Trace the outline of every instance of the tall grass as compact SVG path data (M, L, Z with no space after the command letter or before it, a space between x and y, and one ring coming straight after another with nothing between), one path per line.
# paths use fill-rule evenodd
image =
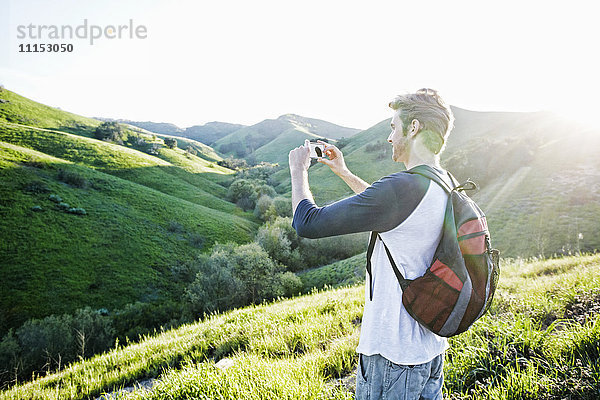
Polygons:
M98 396L143 379L156 378L152 391L139 390L121 394L121 398L142 399L182 398L219 399L350 399L354 393L338 379L353 376L356 365L355 348L357 344L364 292L360 286L313 293L288 300L246 308L207 317L202 321L148 337L135 344L119 345L108 353L72 365L63 371L12 388L0 394L0 399L80 399ZM599 286L600 254L528 263L515 262L504 266L499 290L492 309L467 332L452 339L445 366L445 395L452 399L560 399L565 398L598 399L600 384L600 319L592 310L577 321L567 311L575 302L600 301L595 294ZM223 369L217 361L230 358L230 366ZM539 299L539 311L534 300Z

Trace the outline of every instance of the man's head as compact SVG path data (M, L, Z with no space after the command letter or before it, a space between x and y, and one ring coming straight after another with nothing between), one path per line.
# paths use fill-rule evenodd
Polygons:
M409 156L409 152L417 148L421 151L425 151L437 156L443 151L448 135L453 127L454 117L450 108L442 99L434 89L421 89L414 93L398 96L389 103L390 108L396 111L392 119L392 132L387 140L394 145L393 160L406 162Z

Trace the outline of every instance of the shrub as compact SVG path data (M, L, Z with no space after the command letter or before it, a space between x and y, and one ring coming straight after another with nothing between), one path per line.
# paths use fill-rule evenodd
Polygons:
M254 211L254 215L258 218L264 221L269 220L276 217L277 215L275 208L273 204L273 201L271 197L267 195L262 195L258 200L255 207Z
M87 187L88 183L86 179L81 175L75 172L68 171L60 168L57 175L57 179L74 187L83 188Z
M159 153L160 148L162 148L161 144L157 143L150 143L146 149L146 153L153 155L158 155Z
M193 147L194 146L188 145L185 150L186 150L186 155L189 159L192 155L196 156L198 153L198 151ZM213 165L214 164L209 165L212 167Z
M36 194L46 193L50 191L50 190L43 181L33 181L24 185L23 189L24 191L29 193Z
M231 157L229 157L229 158L218 161L217 164L224 167L235 170L239 170L244 169L248 167L246 160L242 159L238 159Z
M173 138L165 138L164 141L165 145L170 149L178 148L177 147L177 140Z
M273 201L273 205L278 216L285 217L292 217L292 211L291 200L288 199L284 197L278 196Z
M122 143L123 135L123 130L121 126L118 122L107 122L109 121L101 123L95 130L94 133L95 138L100 140L104 140L118 142Z
M87 213L85 209L81 208L70 208L66 211L69 213L79 215L87 215Z
M282 286L283 295L287 297L293 296L298 294L302 291L303 287L303 282L298 276L291 272L288 271L283 273L279 277L281 286Z
M246 289L245 295L246 299L246 304L255 304L265 299L270 299L282 295L281 286L277 274L278 270L276 265L264 250L258 244L253 242L238 247L235 252L231 255L233 260L233 271L237 278L243 282Z
M115 331L112 325L112 321L110 317L103 315L102 310L93 310L89 307L77 311L72 320L72 327L74 336L77 355L84 358L100 353L111 347L114 341Z
M71 208L69 204L67 203L61 202L57 204L57 206L60 210L67 211Z
M300 239L295 233L290 223L289 227L285 226L290 219L277 218L274 222L265 224L261 227L257 233L256 240L272 259L293 271L303 269L304 265L301 254L298 249Z
M68 315L56 316L52 315L43 319L35 319L29 320L16 331L21 350L21 360L24 371L32 371L45 369L49 371L59 368L67 362L74 359L75 353L72 330L72 317Z
M62 202L62 198L59 196L55 194L51 194L48 199L56 203L60 203Z
M251 243L240 246L232 243L215 245L210 256L202 255L194 262L195 266L188 266L189 271L197 268L198 272L193 282L186 288L184 297L188 305L189 310L194 317L215 311L221 311L250 304L255 304L267 299L272 299L278 296L296 294L303 285L291 275L282 273L279 267L257 243Z
M182 233L184 232L184 228L183 225L175 221L170 221L168 225L167 229L169 232L178 233Z
M188 304L189 310L194 317L207 313L217 311L221 311L233 308L242 303L242 296L244 285L233 273L233 269L229 261L229 255L232 251L227 247L222 247L216 246L211 256L202 255L197 259L196 263L198 271L195 280L186 288L184 297Z
M239 206L245 211L250 210L255 208L256 204L257 195L253 184L249 180L243 179L236 179L230 186L227 194L227 198L231 201L235 203Z
M133 304L128 304L122 309L115 312L112 319L112 323L117 337L120 342L125 342L129 340L137 340L141 335L145 335L154 332L159 327L169 328L178 326L184 321L182 318L182 308L181 304L171 301L163 301L159 303L147 303L137 302Z
M51 169L52 167L48 162L42 161L35 159L30 159L23 162L23 164L31 167L41 169Z
M200 235L195 233L191 233L189 236L188 240L191 246L201 249L203 246L205 241L204 237Z
M36 205L32 207L31 206L31 210L35 212L39 212L43 211L42 207L40 205Z

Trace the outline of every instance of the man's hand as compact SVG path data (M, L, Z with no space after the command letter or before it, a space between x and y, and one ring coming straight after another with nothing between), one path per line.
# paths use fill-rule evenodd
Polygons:
M309 169L310 163L310 156L309 141L305 140L304 146L300 146L290 151L289 156L289 166L292 173L296 171L305 171Z
M365 190L369 185L368 183L351 173L351 171L346 166L342 152L335 146L319 140L318 143L325 145L324 152L328 157L328 159L324 158L319 158L318 161L330 167L333 172L337 175L357 194Z
M345 163L343 155L341 151L334 145L318 140L318 144L319 143L324 145L324 154L329 158L318 158L317 161L326 165L329 166L334 173L339 176L350 173Z

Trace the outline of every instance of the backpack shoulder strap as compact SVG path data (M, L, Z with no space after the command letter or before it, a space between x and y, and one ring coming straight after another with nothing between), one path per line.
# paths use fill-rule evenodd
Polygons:
M427 165L420 165L405 171L412 174L417 174L425 177L435 182L439 185L448 193L449 193L455 188L451 188L440 176L438 172L437 172L431 167ZM448 174L455 187L458 186L458 182L456 180L449 172Z
M400 285L403 291L410 282L410 280L405 279L401 272L399 270L392 256L390 251L378 232L371 232L370 240L367 252L367 264L366 268L369 275L369 284L370 300L372 301L373 297L372 274L371 258L376 241L379 238L384 246L386 253L395 274Z

